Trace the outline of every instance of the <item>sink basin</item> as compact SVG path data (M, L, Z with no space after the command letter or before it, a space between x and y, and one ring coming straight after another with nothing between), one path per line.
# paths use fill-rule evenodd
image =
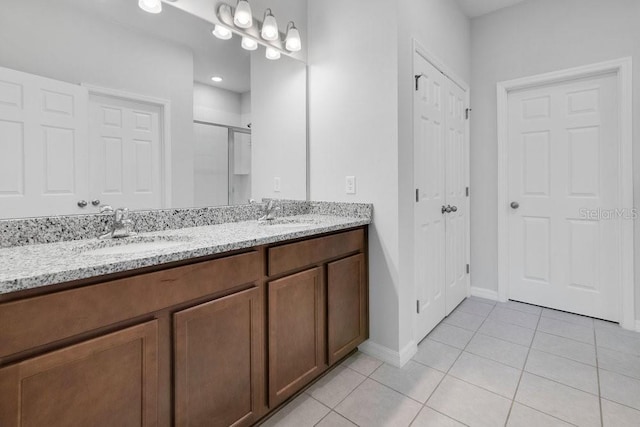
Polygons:
M157 237L134 237L119 239L105 240L95 243L85 245L79 248L80 252L85 255L103 256L126 255L133 255L148 252L162 251L183 245L189 241L189 239L175 236L161 236Z

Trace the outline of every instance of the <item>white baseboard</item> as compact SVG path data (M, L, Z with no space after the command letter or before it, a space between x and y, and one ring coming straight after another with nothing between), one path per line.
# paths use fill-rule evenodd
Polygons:
M635 328L636 332L640 332L640 320L636 320L635 323Z
M417 345L413 340L403 348L399 352L371 341L372 340L368 340L359 346L359 350L368 355L376 358L395 367L403 367L417 352Z
M498 296L498 292L493 290L483 288L475 287L471 286L470 291L471 295L477 297L491 300L498 301L499 300Z

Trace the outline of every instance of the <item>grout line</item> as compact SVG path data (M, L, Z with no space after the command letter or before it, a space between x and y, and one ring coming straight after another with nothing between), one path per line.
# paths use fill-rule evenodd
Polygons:
M598 358L597 341L595 326L593 331L595 351L596 363L596 374L598 389L598 407L599 409L601 426L604 426L602 406L602 396L601 391L600 374Z
M547 413L539 409L533 407L521 402L515 402L514 400L514 404L518 403L517 404L528 408L534 411L550 417L560 421L563 423L567 424L572 426L579 427L579 426L571 422L565 420L553 415Z
M521 383L532 347L533 342L533 338L535 338L535 331L534 336L531 341L528 348L527 355L526 355L522 370L521 370L519 379L514 392L513 397L504 425L506 427L512 412L516 397ZM542 317L542 311L541 311L538 318L538 322L536 326L536 331Z

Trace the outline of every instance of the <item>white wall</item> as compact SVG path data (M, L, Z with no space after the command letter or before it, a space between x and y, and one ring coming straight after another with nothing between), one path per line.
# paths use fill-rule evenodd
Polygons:
M195 82L193 92L194 103L193 110L194 120L198 120L227 125L241 127L242 103L242 94L211 86Z
M492 290L497 290L497 185L496 82L629 56L634 59L634 118L640 109L640 2L636 0L530 0L518 5L472 20L472 105L473 111L471 125L472 243L472 285ZM635 149L634 156L635 200L640 200L640 150ZM636 226L635 243L636 271L640 271L640 227ZM636 282L636 317L640 319L640 285ZM634 135L640 135L640 120L634 120Z
M396 351L399 347L398 210L398 175L397 84L398 80L397 53L397 3L392 0L373 0L365 3L334 0L310 1L309 6L309 76L310 184L312 200L370 202L374 203L374 222L370 229L369 239L370 321L371 341ZM345 195L345 178L348 174L356 177L357 195Z
M171 123L173 182L173 206L190 206L193 202L193 127L192 123L193 59L191 52L185 48L148 37L125 29L117 25L71 9L66 3L43 0L2 0L0 26L0 66L76 84L86 83L170 100L172 109Z
M415 198L413 148L413 98L415 90L413 73L413 44L414 40L451 70L459 78L470 84L471 68L471 51L470 22L460 9L456 1L446 0L399 0L399 14L398 63L399 77L398 88L399 174L399 191L400 279L403 291L401 297L400 348L405 348L413 338L413 323L415 308L414 255L414 212Z

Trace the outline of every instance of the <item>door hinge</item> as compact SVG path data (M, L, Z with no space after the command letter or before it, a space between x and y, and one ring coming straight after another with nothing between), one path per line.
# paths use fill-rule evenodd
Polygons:
M420 302L418 299L416 302L416 308L418 315L420 312Z
M470 193L469 187L466 187L466 197L469 197L469 193Z
M470 272L470 264L466 264L466 273L469 274Z
M416 189L415 192L415 201L418 202L419 202L419 189Z
M467 119L467 121L470 117L470 112L473 110L470 108L466 108L465 113L465 119Z

